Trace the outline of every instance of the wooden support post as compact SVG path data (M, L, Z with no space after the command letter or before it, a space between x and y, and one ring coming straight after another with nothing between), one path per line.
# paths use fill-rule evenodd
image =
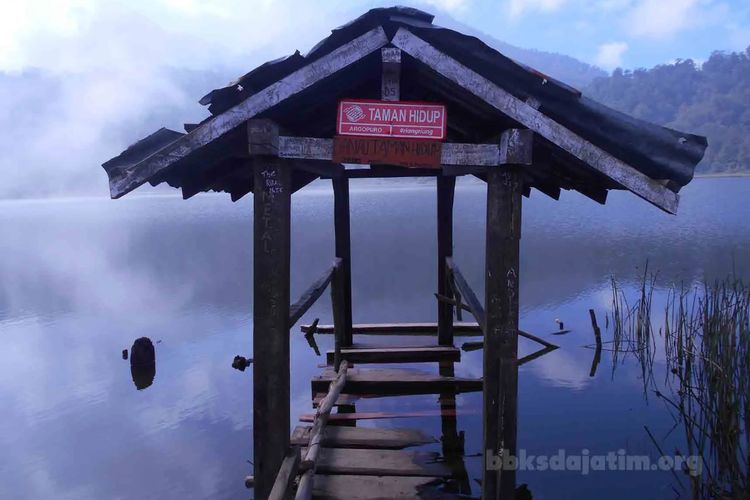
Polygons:
M347 177L332 178L334 197L335 252L337 258L341 259L341 271L334 274L334 285L339 287L343 296L344 320L342 343L341 347L350 347L352 343L352 309L351 286L351 252L350 229L349 184Z
M400 96L401 50L393 47L385 47L381 49L382 67L382 74L381 97L383 101L400 101Z
M453 299L452 290L449 284L449 275L445 258L451 257L453 253L453 208L455 185L455 176L437 176L437 219L438 261L438 294ZM438 345L453 346L453 305L448 302L438 300Z
M344 340L345 324L346 320L345 311L344 288L344 282L342 278L343 270L343 259L337 258L334 265L333 272L333 278L331 286L331 300L333 313L334 329L334 360L333 364L335 372L339 371L341 360L341 348Z
M273 153L275 129L266 122L248 124L250 152L254 155L254 289L253 312L253 353L255 360L253 367L253 422L255 498L267 498L289 446L290 412L290 342L289 338L290 262L291 165L273 156L265 156Z
M484 356L484 443L485 463L482 486L484 499L514 500L516 472L510 469L502 470L503 457L516 456L518 367L517 362L519 311L519 247L520 243L522 186L520 169L516 166L500 169L490 169L487 175L486 264L485 283L485 333Z

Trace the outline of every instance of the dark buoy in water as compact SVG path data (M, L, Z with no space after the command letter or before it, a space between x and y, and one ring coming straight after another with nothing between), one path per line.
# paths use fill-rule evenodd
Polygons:
M155 350L152 341L146 337L136 339L130 351L130 355L131 373L134 384L138 390L142 390L152 385L155 375Z
M127 360L128 358L128 351L127 349L123 349L122 352L122 358L123 360Z

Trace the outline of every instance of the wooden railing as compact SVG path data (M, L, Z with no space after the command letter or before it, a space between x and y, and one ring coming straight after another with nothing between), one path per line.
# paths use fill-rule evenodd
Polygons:
M317 280L313 282L310 286L300 297L295 303L290 306L290 316L289 323L291 329L296 323L320 297L333 278L335 270L341 266L341 259L336 258L332 266L325 271Z
M483 308L476 295L466 281L457 265L451 256L446 259L446 264L453 282L459 294L458 296L463 298L468 309L475 318L480 327L483 332L486 330L485 313ZM460 300L459 298L459 305L456 310L462 309Z
M348 367L348 362L345 360L340 363L337 377L330 384L328 393L320 403L314 418L306 453L304 459L301 464L301 469L305 471L301 477L295 498L295 500L311 500L316 464L320 451L323 433L332 409L345 385Z
M458 298L453 300L456 306L456 311L464 309L470 312L475 318L482 332L486 333L486 328L485 311L472 289L471 289L452 257L446 258L446 265L455 288L454 295ZM557 349L559 346L551 343L539 337L524 331L518 329L517 334L522 337L535 341L545 347L545 351ZM484 345L483 341L470 343L472 350L480 348ZM526 357L534 356L537 357L547 352L540 352ZM527 362L536 358L524 359L518 361L520 366L521 361ZM465 304L461 302L460 296L463 296L466 302Z

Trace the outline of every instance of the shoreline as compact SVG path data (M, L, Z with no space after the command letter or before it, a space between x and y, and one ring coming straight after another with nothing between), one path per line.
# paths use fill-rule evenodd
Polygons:
M695 174L693 179L712 178L721 178L744 177L750 177L750 171L745 171L741 172L719 172L715 173Z

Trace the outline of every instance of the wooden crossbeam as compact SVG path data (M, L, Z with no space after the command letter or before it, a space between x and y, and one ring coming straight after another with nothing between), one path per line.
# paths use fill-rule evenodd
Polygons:
M354 324L352 330L354 334L361 335L396 335L411 336L436 335L438 327L437 323L383 323L379 324ZM454 336L482 336L482 331L480 327L477 323L469 322L454 322L453 326ZM322 334L334 334L334 325L317 325L317 333ZM301 325L301 331L306 332L310 329L311 325Z
M504 114L528 128L632 192L669 213L676 213L678 206L679 196L656 180L652 179L621 160L591 143L522 100L509 93L488 79L470 69L448 55L443 53L402 26L392 39L392 44L446 78L480 98Z
M381 347L359 348L347 348L341 349L341 357L353 363L361 364L374 363L400 363L411 362L460 361L460 350L451 346L427 346L425 347ZM334 352L330 350L327 354L327 360L328 364L333 364L334 360Z
M204 146L250 119L358 61L387 44L389 39L382 27L379 26L371 30L272 84L226 111L210 119L151 156L126 169L110 182L111 198L119 198L146 182L155 175L199 148Z
M446 143L442 144L441 164L445 166L457 166L486 167L523 164L527 165L531 164L531 131L515 129L504 135L499 144ZM279 136L278 155L282 158L310 160L332 161L333 155L333 139L305 137Z

